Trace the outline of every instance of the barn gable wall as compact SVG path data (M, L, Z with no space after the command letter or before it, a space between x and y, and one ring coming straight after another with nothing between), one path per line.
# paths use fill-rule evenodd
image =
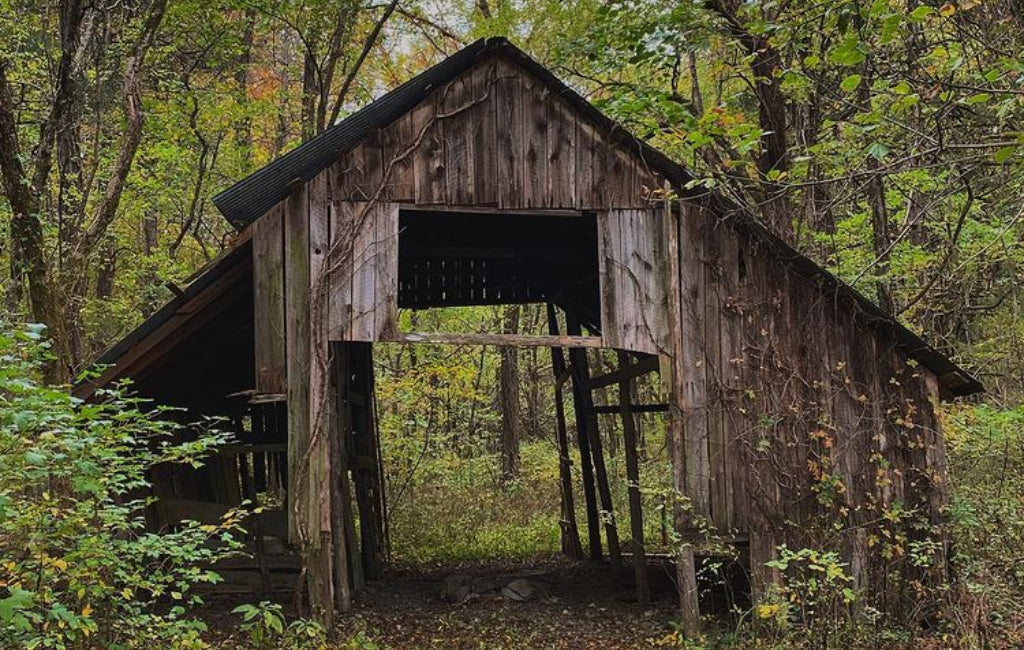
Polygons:
M388 127L372 133L362 143L340 157L331 167L332 201L384 200L419 205L490 206L502 209L599 209L645 207L649 196L663 186L663 182L645 161L618 142L614 135L582 117L569 103L527 72L502 57L487 59L451 82L432 91L426 100Z

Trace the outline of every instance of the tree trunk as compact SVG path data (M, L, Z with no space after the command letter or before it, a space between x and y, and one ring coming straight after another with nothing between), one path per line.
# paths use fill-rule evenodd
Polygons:
M519 447L520 442L521 412L519 395L518 350L513 347L501 347L500 352L501 359L499 374L499 398L501 414L501 443L502 477L506 482L518 476L520 456ZM518 334L520 310L518 305L504 306L503 323L503 332L510 334Z

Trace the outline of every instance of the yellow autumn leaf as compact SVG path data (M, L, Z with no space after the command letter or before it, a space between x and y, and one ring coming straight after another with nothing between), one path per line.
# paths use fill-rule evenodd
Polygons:
M86 604L83 608L81 614L84 617L88 618L91 614L93 611L91 604Z
M762 604L757 606L756 611L758 618L763 619L768 619L777 615L780 610L780 605L776 604Z
M66 561L62 559L57 559L52 562L52 565L60 571L64 571L67 569L68 565Z
M131 588L127 587L126 587L122 590L121 595L125 598L130 600L133 596L133 592Z

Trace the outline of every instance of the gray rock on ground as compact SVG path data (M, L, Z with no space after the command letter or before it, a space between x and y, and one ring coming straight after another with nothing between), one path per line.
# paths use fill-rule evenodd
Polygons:
M501 591L502 595L508 599L517 602L527 602L544 598L546 591L543 586L536 582L521 578L510 581Z
M446 578L441 593L441 597L450 603L455 604L461 603L467 599L473 591L473 584L474 580L472 576L465 574L454 574Z

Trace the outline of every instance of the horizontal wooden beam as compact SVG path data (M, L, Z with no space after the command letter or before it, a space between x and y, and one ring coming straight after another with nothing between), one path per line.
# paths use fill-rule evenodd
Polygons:
M634 413L651 413L668 412L668 404L639 404L630 406L630 410ZM621 407L618 405L596 405L593 410L594 413L601 414L621 414Z
M519 347L604 348L603 338L592 336L551 335L500 334L482 333L443 333L401 332L381 339L393 342L408 343L423 343L473 345L487 345Z
M586 386L592 390L616 384L629 379L645 374L659 370L659 361L657 356L649 356L633 364L618 369L606 374L591 378Z

